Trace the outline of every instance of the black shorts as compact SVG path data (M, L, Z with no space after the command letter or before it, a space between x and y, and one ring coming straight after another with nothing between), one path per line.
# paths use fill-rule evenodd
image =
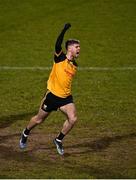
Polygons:
M73 99L72 95L69 96L65 98L63 98L56 96L49 91L48 90L45 96L45 98L42 104L41 109L47 112L56 111L57 111L58 107L59 109L60 107L70 103L73 103Z

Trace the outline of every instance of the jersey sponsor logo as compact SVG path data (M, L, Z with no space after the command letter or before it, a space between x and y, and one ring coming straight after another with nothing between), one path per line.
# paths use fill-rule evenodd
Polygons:
M70 76L73 77L75 74L72 72L70 72L66 69L63 70Z

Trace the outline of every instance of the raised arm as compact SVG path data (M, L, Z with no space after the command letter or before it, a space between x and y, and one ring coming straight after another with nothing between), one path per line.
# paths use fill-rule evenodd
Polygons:
M65 25L63 29L57 39L55 46L55 51L58 55L62 49L62 47L61 47L65 33L71 26L71 25L72 24L69 23L65 24Z

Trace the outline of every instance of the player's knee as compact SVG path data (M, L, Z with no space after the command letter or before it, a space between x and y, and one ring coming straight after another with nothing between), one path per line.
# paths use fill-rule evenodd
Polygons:
M77 121L77 116L76 115L72 115L69 120L72 125L74 125Z

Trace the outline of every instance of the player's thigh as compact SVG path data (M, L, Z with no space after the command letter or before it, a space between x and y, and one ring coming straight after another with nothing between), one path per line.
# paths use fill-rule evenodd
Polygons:
M38 113L37 112L37 117L40 121L40 119L43 120L48 117L48 116L50 113L51 112L47 112L42 109L42 106L44 101L46 97L44 97L41 101L41 102Z
M68 118L70 120L75 120L76 122L77 118L77 114L76 107L74 103L70 103L66 105L65 105L61 107L60 106L60 111L64 113Z
M47 118L50 113L45 111L40 108L39 107L38 115L37 113L37 118L42 121L46 118Z

